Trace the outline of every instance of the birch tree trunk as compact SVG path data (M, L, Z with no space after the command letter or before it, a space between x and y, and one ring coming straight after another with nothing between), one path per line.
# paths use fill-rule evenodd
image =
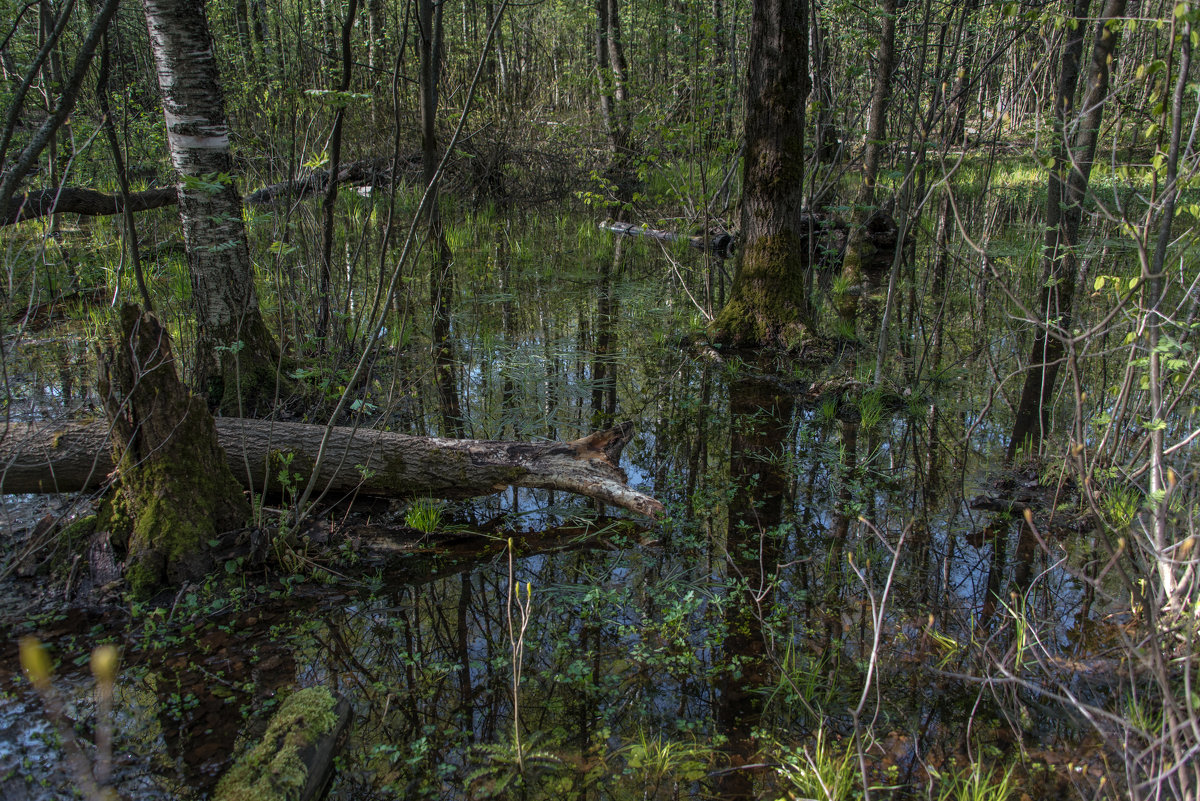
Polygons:
M211 403L231 412L250 413L271 406L276 392L279 349L260 315L242 217L242 202L233 180L228 132L216 64L203 3L199 0L142 0L156 66L172 162L179 176L178 200L192 284L197 330L193 382Z

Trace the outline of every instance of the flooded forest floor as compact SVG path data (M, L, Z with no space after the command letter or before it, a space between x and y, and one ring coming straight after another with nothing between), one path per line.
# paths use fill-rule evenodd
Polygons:
M953 300L942 369L896 373L873 390L847 343L829 342L819 365L780 358L765 363L698 345L722 269L696 252L637 241L619 247L590 220L565 217L534 222L494 217L449 231L457 275L451 329L457 402L468 437L565 441L617 421L636 420L640 432L623 456L630 483L668 506L660 522L637 521L563 494L513 489L476 502L333 500L263 554L231 557L213 579L143 604L85 584L61 531L89 509L90 498L5 496L0 514L5 561L0 632L0 796L10 799L70 797L72 784L58 733L18 665L16 641L36 634L55 659L54 690L90 759L96 730L111 721L114 787L126 798L204 798L289 693L321 685L351 702L354 719L329 798L1023 798L1124 796L1123 728L1107 717L1154 716L1154 700L1125 656L1136 623L1130 601L1079 579L1101 549L1060 469L996 473L1009 427L991 381L996 354L1016 348L1004 310L990 298L964 295ZM85 311L20 329L5 342L9 416L15 420L99 414L89 340L102 313ZM445 430L432 375L422 276L414 272L369 381L359 388L351 420L419 435ZM115 643L123 654L110 719L98 708L87 657L101 643ZM332 359L307 363L302 374L332 400L344 393L345 366ZM284 273L265 303L279 320L310 291ZM344 295L351 318L370 300L372 259L363 258ZM286 497L261 502L257 526L277 535ZM181 281L177 256L155 268L159 286ZM186 346L185 303L163 309ZM996 512L986 499L1023 494L1025 505ZM300 327L285 333L298 350L306 345Z

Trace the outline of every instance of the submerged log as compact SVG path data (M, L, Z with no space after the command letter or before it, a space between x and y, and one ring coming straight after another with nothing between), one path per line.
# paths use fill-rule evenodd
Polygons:
M334 427L318 475L318 488L339 494L463 498L495 493L509 486L567 491L589 497L653 518L662 511L662 503L629 487L618 458L634 432L631 422L569 442L538 443L417 437L376 430ZM79 491L101 487L115 470L106 423L12 423L0 438L0 493L46 493ZM245 488L264 493L281 491L278 475L287 458L286 470L295 483L308 481L326 428L316 425L237 418L216 418L217 435L233 474Z
M599 224L601 229L627 236L652 238L661 241L687 241L691 247L710 252L721 259L727 259L733 256L736 244L733 235L727 232L721 232L708 236L699 235L691 236L663 230L653 229L643 225L608 220Z

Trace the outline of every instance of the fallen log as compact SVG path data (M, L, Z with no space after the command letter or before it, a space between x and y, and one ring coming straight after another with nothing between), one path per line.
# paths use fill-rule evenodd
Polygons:
M56 213L75 213L87 216L105 216L121 214L124 210L120 196L84 188L62 187L35 191L13 198L4 219L0 221L0 227ZM128 199L130 212L138 212L177 204L176 188L172 186L130 193Z
M491 494L510 486L564 491L589 497L653 518L664 508L656 499L628 487L625 471L618 466L620 455L633 434L633 423L628 423L569 442L536 443L419 437L361 428L334 427L318 475L318 489L339 495L355 493L384 497L415 496L462 498ZM48 493L81 491L103 487L115 470L108 427L104 422L84 423L12 423L0 438L0 493ZM280 493L279 471L286 469L292 487L309 480L325 428L317 425L238 418L216 418L217 435L234 475L245 488L262 493Z
M87 216L105 216L122 214L124 209L120 195L79 187L60 187L38 190L13 197L6 215L0 222L0 227L57 213L72 213ZM324 193L328 185L329 170L315 170L297 178L260 188L244 197L244 203L249 206L271 205L286 200L298 200ZM337 179L339 184L363 185L386 185L391 182L390 159L371 159L347 163L339 169ZM128 199L130 212L138 212L174 205L178 203L176 186L169 186L130 193Z

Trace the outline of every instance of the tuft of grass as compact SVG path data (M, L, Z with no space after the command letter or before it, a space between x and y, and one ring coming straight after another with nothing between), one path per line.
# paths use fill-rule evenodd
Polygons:
M711 747L696 742L686 743L674 741L658 736L649 736L642 730L638 740L622 749L628 768L642 779L646 797L658 797L660 787L667 786L678 792L680 783L686 784L700 780L706 775L715 755Z
M859 409L862 428L868 430L878 425L882 419L883 413L883 401L881 392L873 389L863 394L859 401Z
M406 512L405 519L405 524L409 527L427 535L432 534L442 526L443 507L441 503L431 498L421 498L412 502Z
M1007 801L1016 789L1012 766L1002 773L998 773L977 763L954 773L942 773L931 770L930 773L938 779L937 801Z
M829 743L823 730L818 730L815 743L798 750L783 750L776 770L783 782L791 790L787 795L794 798L815 799L822 801L842 801L854 797L859 788L854 752L850 749L836 749Z

